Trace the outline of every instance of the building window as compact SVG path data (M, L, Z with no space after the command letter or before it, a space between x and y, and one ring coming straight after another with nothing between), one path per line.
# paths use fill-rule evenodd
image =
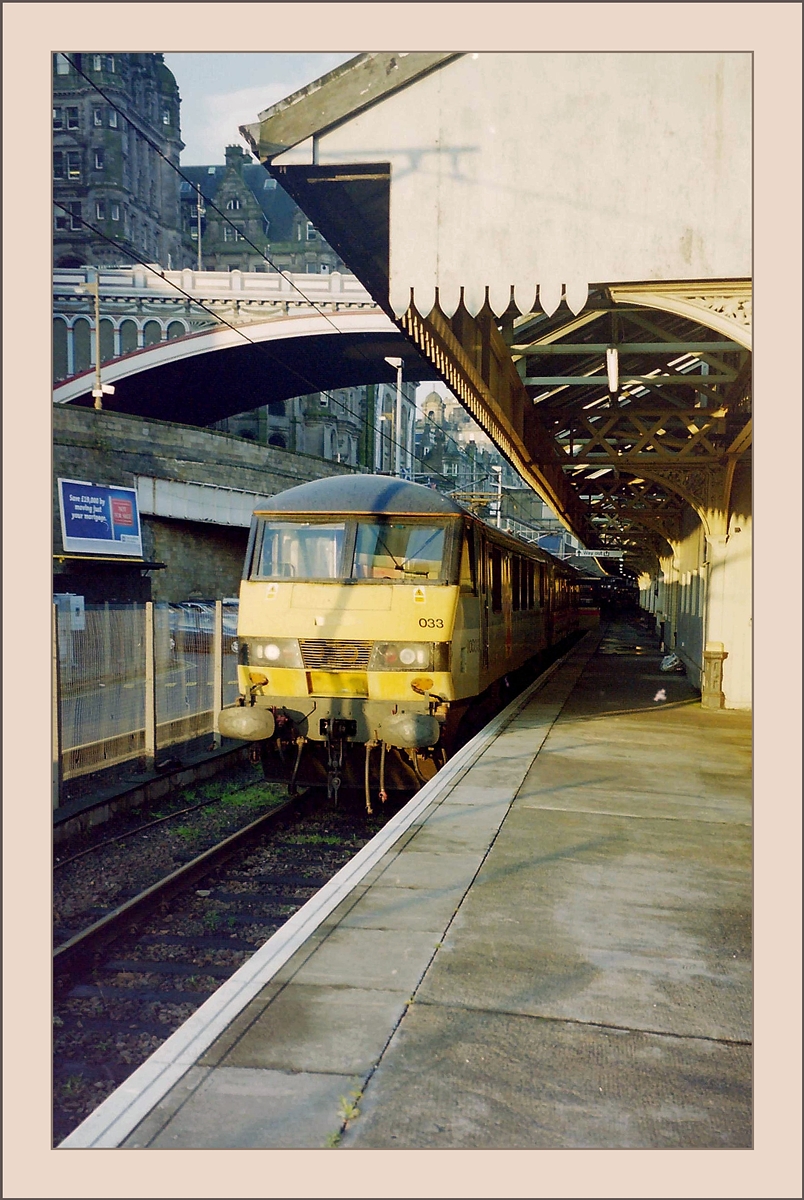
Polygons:
M235 240L234 233L235 235L235 230L231 226L227 225L223 229L223 238L224 242L231 242Z
M64 117L62 108L58 107L53 107L53 131L64 129Z
M67 230L69 227L69 217L61 211L57 211L54 215L54 228L57 230Z
M263 190L275 190L277 185L276 180L270 177L264 180L263 186Z
M170 113L168 109L162 109L162 124L166 126L170 126Z
M102 61L102 55L99 54L91 55L92 59L92 67L93 71L97 72L101 72L103 68Z
M81 214L81 202L71 202L69 205L71 216L71 230L76 231L82 229Z
M67 128L71 130L79 129L79 115L77 107L69 107L66 109L67 123Z
M316 240L317 234L315 229L313 223L308 221L306 225L306 240L311 241Z
M64 153L61 151L53 151L53 179L61 179L65 178L65 174Z
M109 73L115 73L115 58L112 54L107 57L107 69Z
M63 53L56 53L55 57L56 75L66 75L70 74L71 69L69 61Z
M239 198L235 197L227 201L226 206L225 206L227 210L238 210L241 208L241 204Z
M109 113L108 123L110 128L118 128L118 113L114 110L110 110Z
M318 264L309 262L306 265L306 273L310 274L319 273L318 268Z
M120 209L119 204L112 202L110 208L110 213L112 221L119 221L120 217Z
M76 151L67 152L67 179L80 179L81 175L81 167L80 152Z
M97 200L95 204L96 215L96 219L101 220L106 220L105 200Z
M103 126L103 113L102 109L98 108L93 108L93 124L96 126Z
M103 170L105 165L104 158L104 149L96 149L94 154L95 170Z

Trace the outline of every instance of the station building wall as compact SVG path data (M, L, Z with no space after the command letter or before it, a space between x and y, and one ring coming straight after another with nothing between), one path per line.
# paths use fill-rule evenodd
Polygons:
M709 538L698 516L691 508L685 509L680 538L667 556L660 559L655 573L644 573L639 580L641 606L655 616L657 632L662 636L666 649L679 655L694 686L702 687L705 648L725 650L722 686L726 708L750 709L752 705L752 512L751 467L749 461L737 464L732 486L728 527Z
M83 594L87 602L145 600L176 602L194 598L213 599L238 595L248 531L242 526L141 515L144 561L165 563L165 568L144 574L140 568L81 560L58 560L63 551L56 479L63 478L82 480L101 485L135 487L138 476L228 488L270 496L302 482L353 470L341 464L260 444L220 432L129 415L61 405L53 409L53 462L54 484L53 523L54 591Z

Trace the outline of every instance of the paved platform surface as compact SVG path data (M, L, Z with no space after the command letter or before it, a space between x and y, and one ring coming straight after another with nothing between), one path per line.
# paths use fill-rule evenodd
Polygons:
M465 772L434 800L129 1133L115 1144L133 1148L735 1148L751 1146L751 836L750 713L703 711L685 677L660 673L657 644L635 624L620 623L588 635Z

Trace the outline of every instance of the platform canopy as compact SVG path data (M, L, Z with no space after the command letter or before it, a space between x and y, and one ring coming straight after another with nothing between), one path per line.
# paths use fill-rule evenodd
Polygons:
M362 54L260 114L259 122L240 129L258 155L525 479L589 548L617 542L632 551L631 565L640 569L670 551L686 506L692 506L710 534L726 520L734 468L750 447L751 323L751 56L747 53L383 53Z
M585 305L590 284L749 278L751 271L751 57L749 53L430 53L363 54L261 114L259 122L241 129L262 161L268 161L328 236L338 227L347 260L377 288L383 282L397 317L413 302L422 315L432 310L437 287L440 310L451 317L461 300L473 316L488 299L497 316L508 310L512 286L517 309L555 312L564 292L568 307L577 314Z

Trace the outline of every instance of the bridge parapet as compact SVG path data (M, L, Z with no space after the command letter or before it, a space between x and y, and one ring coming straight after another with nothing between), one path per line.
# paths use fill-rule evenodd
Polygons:
M295 274L279 272L202 272L186 269L166 272L158 264L101 269L99 273L101 362L108 363L134 351L214 328L223 318L229 325L246 326L292 315L365 311L378 314L382 311L359 280L353 274ZM95 360L93 303L91 293L77 291L95 283L96 269L87 267L53 271L54 349L53 379L60 382L89 370Z
M170 299L187 300L186 292L199 301L244 297L270 303L291 302L306 305L329 305L350 304L376 306L376 302L354 275L337 272L326 274L294 274L283 272L216 272L191 270L164 270L156 263L149 268L143 265L100 269L99 276L101 299ZM53 269L53 286L57 312L68 301L80 304L74 288L95 281L95 268L85 267L76 269Z

